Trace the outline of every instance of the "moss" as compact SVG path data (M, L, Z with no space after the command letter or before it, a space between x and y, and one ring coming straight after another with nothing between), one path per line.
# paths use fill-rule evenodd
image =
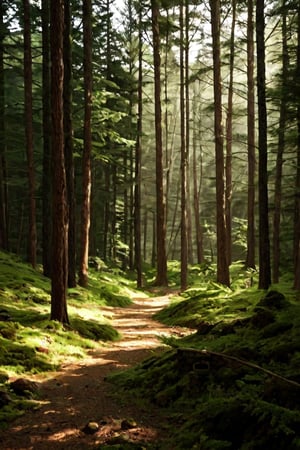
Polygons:
M96 322L96 321L80 319L81 318L73 318L71 321L71 328L79 333L83 337L98 341L115 341L120 339L120 335L117 330L116 330L110 325Z

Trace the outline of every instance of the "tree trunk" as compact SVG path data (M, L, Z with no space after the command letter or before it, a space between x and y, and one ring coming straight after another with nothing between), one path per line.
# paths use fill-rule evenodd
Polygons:
M64 31L64 92L63 96L64 102L64 128L65 140L64 144L67 187L68 205L68 218L69 222L68 231L68 287L76 287L76 233L75 210L75 182L74 169L73 146L72 102L72 57L71 34L71 14L70 3L68 0L64 0L64 20L65 24Z
M297 166L296 175L295 198L295 206L294 229L294 289L300 290L300 109L299 100L298 98L297 117ZM300 7L298 6L297 16L298 28L297 32L298 36L297 47L297 53L296 72L295 77L299 83L300 77ZM299 96L299 89L298 94Z
M258 120L259 174L259 243L259 289L268 289L271 283L270 254L269 229L269 225L268 188L268 178L267 171L268 167L267 158L267 121L266 98L265 58L265 42L264 38L265 30L264 7L264 0L257 0L256 11L256 29L257 51L257 84L258 106Z
M63 55L64 2L64 0L51 0L51 28L50 32L51 44L51 97L52 119L52 151L53 173L53 209L52 268L51 301L51 319L64 323L69 323L66 296L67 298L68 254L68 233L67 200L66 175L65 171L64 148L63 107L63 80L64 76Z
M232 0L232 18L230 42L229 72L228 102L227 106L226 129L226 156L225 171L226 175L225 186L226 184L225 193L225 217L226 223L227 245L228 264L230 265L232 261L232 240L231 236L232 224L232 210L231 206L232 200L232 133L233 111L233 79L234 67L235 45L235 36L236 14L236 0Z
M203 252L203 236L200 218L200 195L202 179L202 149L200 144L200 180L198 184L198 182L197 157L197 133L201 128L201 122L198 121L196 128L196 124L197 119L196 110L197 112L196 103L196 97L199 98L199 91L198 93L194 87L194 91L193 120L194 124L193 133L193 143L192 141L193 153L192 157L193 159L193 204L195 224L196 238L197 259L197 263L199 264L203 263L204 259Z
M247 230L247 246L246 267L255 269L255 97L254 88L255 84L254 79L254 36L253 13L253 0L248 0L248 7L247 32L247 84L248 88L247 95L247 134L248 156L248 190L247 213L247 221L248 225Z
M4 40L5 36L4 19L5 8L3 2L1 2L0 7L0 248L8 251L8 240L7 217L7 207L6 184L6 174L5 151L5 97L4 74Z
M180 152L181 156L181 173L180 171L181 179L181 289L182 291L186 290L187 286L188 249L187 224L187 182L186 178L187 174L187 160L186 137L186 125L185 116L186 112L185 103L185 70L184 33L183 3L183 0L180 3L180 124L181 146Z
M230 285L229 269L227 256L227 238L225 218L225 198L224 175L224 159L223 138L222 115L222 99L221 76L220 40L220 0L210 0L213 48L214 82L214 102L215 106L214 113L215 146L216 164L216 198L217 232L217 281L228 286Z
M163 162L162 139L162 125L161 101L160 56L160 42L159 19L159 8L157 0L151 0L152 18L153 44L154 73L155 93L155 123L156 145L156 234L157 256L157 274L155 284L159 286L165 286L168 284L167 275L166 238L165 209L163 190Z
M142 144L142 128L143 106L143 94L142 90L143 74L143 64L142 59L143 55L142 44L142 6L139 4L139 32L138 55L138 106L137 129L137 138L135 156L135 166L134 203L134 226L135 248L135 268L137 275L137 287L142 288L142 263L141 240L141 166Z
M280 252L280 227L281 207L282 185L282 176L283 156L285 144L285 133L287 110L285 95L286 95L289 60L287 42L287 21L286 0L283 0L282 9L282 84L281 88L280 111L278 137L278 144L276 164L275 190L274 197L273 235L273 283L279 283Z
M82 166L83 170L83 183L82 187L83 191L83 195L81 215L81 250L79 266L79 285L86 287L88 282L88 266L89 244L90 212L91 182L91 148L92 144L91 125L92 101L92 11L91 0L83 0L83 29L84 51L84 97L85 103L84 126L84 145Z
M51 273L52 225L51 220L48 218L52 216L51 207L51 200L52 196L51 185L51 118L50 71L50 35L49 31L50 19L50 0L42 0L42 54L43 58L42 67L42 84L43 130L43 164L42 187L42 253L43 271L44 275L50 277Z
M36 219L35 178L34 160L33 139L33 122L32 99L32 65L31 42L31 29L30 6L29 0L23 0L24 18L24 98L25 130L26 148L29 195L29 205L28 212L29 216L28 259L32 266L36 267L36 255L37 242Z

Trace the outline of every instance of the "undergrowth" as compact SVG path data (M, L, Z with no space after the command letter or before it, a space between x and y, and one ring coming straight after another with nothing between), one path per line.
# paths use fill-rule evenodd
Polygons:
M198 281L180 296L174 297L170 306L157 314L156 318L170 325L188 326L194 329L193 333L183 338L161 338L169 347L163 355L153 356L132 369L113 374L109 380L118 386L118 396L121 392L125 399L135 400L147 408L153 403L169 421L169 430L166 441L161 441L160 450L184 450L188 449L211 450L221 449L240 450L300 450L300 307L289 277L284 277L281 285L273 286L267 293L257 289L256 274L245 271L242 264L236 264L231 268L232 284L230 289L214 283L212 276L213 269L196 267L193 272L199 274Z
M105 306L116 306L123 307L131 304L132 284L118 273L107 269L100 271L90 269L89 278L89 285L87 289L77 287L69 290L68 297L68 306L70 325L65 326L55 321L50 320L50 296L51 288L49 279L43 276L39 270L34 270L15 256L11 254L0 252L0 413L0 428L13 418L23 413L31 405L32 400L23 401L12 393L9 383L10 379L53 370L58 368L62 362L84 358L88 350L100 345L107 341L119 340L121 336L112 326L109 315L101 309Z

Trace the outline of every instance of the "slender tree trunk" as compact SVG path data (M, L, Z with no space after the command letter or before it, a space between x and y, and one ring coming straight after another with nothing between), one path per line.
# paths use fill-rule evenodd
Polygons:
M8 240L7 217L7 207L6 184L6 180L5 145L5 91L4 68L4 40L5 36L4 19L5 8L2 1L0 4L0 248L8 251Z
M196 238L197 259L197 263L200 264L204 261L203 252L203 237L201 224L200 217L200 194L202 178L202 150L200 145L200 180L198 185L198 181L197 156L197 134L196 130L201 130L201 122L197 121L196 109L196 98L199 99L199 91L198 93L194 87L194 91L193 120L194 125L193 132L193 143L192 141L193 152L192 156L193 162L193 203L195 224Z
M92 9L91 0L83 0L83 30L84 52L84 98L85 102L84 123L84 145L82 166L83 172L83 185L82 183L83 196L81 214L81 249L79 267L79 284L85 288L88 283L88 267L89 245L90 213L91 185L91 151L92 141L91 126L92 104Z
M52 208L53 214L52 262L51 301L51 319L64 323L69 323L67 308L67 300L68 254L68 218L66 176L65 170L64 149L63 105L63 80L64 76L63 55L64 2L64 0L51 0L51 25L50 29L51 51L51 98L52 120L52 150L53 172L53 204Z
M29 228L28 257L29 261L34 268L36 265L36 254L37 242L36 219L35 176L33 141L33 122L32 99L32 64L31 41L31 29L30 6L29 0L23 0L24 18L24 93L25 99L24 103L25 111L25 133L26 143L27 165L28 176L29 196Z
M231 206L232 202L232 133L233 111L233 81L234 67L235 45L235 36L236 14L236 0L232 0L232 18L230 42L229 76L228 99L226 125L226 156L225 171L226 175L225 202L226 231L227 231L227 246L228 264L230 265L232 261L232 239L231 235L232 225L232 210Z
M76 234L75 211L75 182L74 169L73 146L73 135L72 112L72 69L71 22L72 17L71 14L70 3L68 0L64 0L64 20L65 24L64 31L64 113L64 126L65 140L64 145L66 170L68 205L68 217L69 221L68 234L68 287L76 287Z
M142 46L142 6L139 4L139 33L138 56L138 107L137 130L137 138L135 156L135 179L134 200L135 198L134 207L134 225L135 247L135 267L137 275L137 287L142 288L142 263L141 240L141 166L142 144L142 128L143 106L143 95L142 91L143 73L143 66L142 59L143 55Z
M217 217L217 281L225 285L229 286L230 282L227 249L227 238L225 216L225 198L224 175L224 161L223 138L222 115L222 98L221 75L220 38L220 0L210 0L213 48L214 81L215 125L214 123L215 135L216 174L216 203L217 207L216 211Z
M185 117L186 111L185 106L185 63L184 58L185 54L184 49L184 28L183 5L183 0L181 0L180 5L180 124L181 146L180 154L181 152L181 208L181 290L185 290L187 287L187 278L188 256L188 247L187 224L187 204L186 200L187 192L187 182L186 178L187 174L187 160L186 137L186 124Z
M155 95L155 122L156 144L156 233L157 255L157 274L155 284L161 286L165 286L168 284L167 275L166 238L165 207L163 189L163 162L162 139L162 132L161 93L160 66L161 68L160 55L160 42L159 19L159 8L157 0L151 0L152 17L153 47Z
M254 76L254 36L253 13L253 0L248 0L247 38L247 84L248 88L247 95L247 132L248 154L248 190L247 213L247 220L248 224L247 231L247 246L246 267L255 269L255 95L254 91L255 87Z
M271 283L270 254L269 229L269 217L268 196L267 155L267 121L266 98L265 58L265 42L264 37L265 33L264 0L257 0L256 11L256 30L257 52L257 84L258 106L258 127L259 135L258 139L259 153L259 239L259 289L268 289Z
M300 290L300 106L298 100L297 115L297 166L296 175L295 198L295 206L294 229L294 289ZM298 4L297 19L298 24L297 37L297 56L296 71L295 78L299 83L300 77L300 7ZM298 92L299 95L299 89Z
M50 23L50 0L42 0L42 53L43 57L42 68L42 93L43 115L43 165L42 188L42 253L43 271L44 275L50 277L51 273L52 225L50 218L52 216L51 205L52 194L51 187L51 179L52 175L51 170L51 115L50 74L50 31L49 27Z
M273 282L278 284L279 280L280 254L280 228L281 206L282 184L282 178L283 156L285 144L285 130L286 124L287 108L285 96L286 92L289 61L287 42L287 21L286 0L283 0L282 5L282 83L281 90L280 111L278 137L278 144L276 166L275 188L274 199L273 231Z

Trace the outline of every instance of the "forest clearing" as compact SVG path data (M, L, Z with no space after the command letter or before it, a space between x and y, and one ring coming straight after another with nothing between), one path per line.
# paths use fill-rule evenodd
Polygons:
M299 396L300 312L295 293L289 286L290 279L266 293L257 289L257 274L248 274L241 263L231 267L232 289L225 288L213 280L215 267L192 267L191 288L180 295L175 284L180 282L180 271L177 263L170 266L169 274L173 281L171 292L165 295L149 285L150 291L135 291L134 284L118 270L111 269L101 272L91 269L90 287L71 289L69 295L70 325L66 326L49 320L50 304L50 282L43 275L12 256L3 253L0 260L0 350L1 380L0 398L1 450L88 449L162 449L166 450L207 449L298 449L300 423ZM14 382L19 379L32 381L21 390L14 389ZM253 286L249 288L249 275L253 278Z

